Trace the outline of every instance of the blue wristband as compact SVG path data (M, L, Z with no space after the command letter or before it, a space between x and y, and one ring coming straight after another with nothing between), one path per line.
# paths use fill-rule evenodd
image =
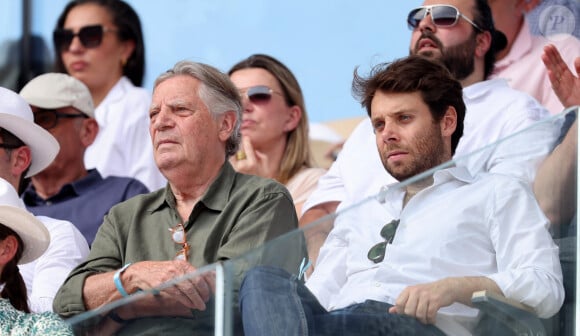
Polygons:
M124 288L122 282L120 278L121 274L132 264L128 263L125 265L120 269L115 272L114 277L114 283L116 287L119 292L123 297L127 297L129 295Z

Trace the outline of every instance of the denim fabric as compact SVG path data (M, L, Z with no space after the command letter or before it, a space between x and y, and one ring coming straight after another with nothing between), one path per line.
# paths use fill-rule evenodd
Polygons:
M261 266L253 269L248 272L242 284L240 292L240 305L245 334L255 336L286 335L290 336L307 335L330 335L334 336L347 335L444 335L440 330L431 325L424 325L414 318L402 315L388 313L389 304L370 300L341 309L328 312L319 303L316 298L296 277L281 269Z

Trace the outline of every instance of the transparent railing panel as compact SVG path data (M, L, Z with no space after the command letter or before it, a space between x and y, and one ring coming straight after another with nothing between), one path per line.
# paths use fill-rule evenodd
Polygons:
M165 283L154 289L139 292L94 310L77 315L66 320L72 325L76 335L213 335L216 329L216 320L219 326L223 326L224 283L224 276L221 264L214 264L197 269L197 271ZM188 309L190 298L194 296L195 288L202 281L213 284L211 297L205 304L206 310ZM117 323L110 316L111 311L127 322Z
M571 109L473 153L451 161L410 179L384 187L379 194L342 203L337 212L277 238L236 258L205 267L183 279L177 279L153 291L143 292L67 320L79 335L92 334L237 335L243 335L243 322L240 307L240 289L249 270L262 266L283 270L316 291L324 308L339 308L368 299L392 303L408 283L419 283L448 274L455 276L476 276L466 271L473 265L503 263L502 256L508 255L525 264L527 256L537 258L554 247L550 234L559 246L560 263L551 264L562 267L565 292L564 304L559 311L548 302L531 310L525 298L518 300L508 291L507 296L478 294L473 299L472 307L455 303L438 311L437 324L450 334L501 335L574 335L577 256L576 239L577 185L577 134L567 130L575 119L576 111ZM215 278L215 290L205 312L191 311L185 317L171 317L179 298L166 294L203 275ZM446 225L458 222L481 222L482 218L521 230L517 239L507 242L495 237L494 243L482 238L490 235L482 227ZM374 316L365 321L365 331L357 330L348 318L336 320L323 327L353 335L369 335L381 329L381 322ZM530 227L542 226L551 230L536 252L526 249L527 234L520 218L530 219ZM282 316L293 316L284 308L289 301L273 296L267 300L274 307L259 319L269 321L277 313ZM394 219L399 219L392 242L370 254L372 246L390 240L381 236L381 230ZM572 151L548 167L545 159L569 145L569 139L556 146L569 131L572 136ZM136 316L119 330L105 329L111 325L119 327L106 316L111 309L117 311L121 317ZM432 185L438 188L425 189L416 195L402 208L405 191L420 185ZM464 199L460 197L450 203L448 194L464 183L471 188ZM325 265L345 262L348 273L329 273ZM319 251L318 264L309 264L317 251L310 245L325 238L327 245ZM377 280L375 289L356 289L361 284L367 284L369 269ZM449 256L448 246L452 250L461 244L466 253ZM538 197L533 194L532 181L541 177L545 183L536 185ZM493 197L502 199L505 208L495 210ZM502 250L484 257L482 250L493 248ZM440 250L429 250L430 242L439 242ZM385 259L375 264L369 258L383 255ZM546 216L540 211L536 199L546 211ZM429 230L430 225L442 226L436 230ZM157 298L165 304L154 305ZM554 315L547 319L546 310ZM504 214L496 218L491 214ZM442 195L432 194L435 190Z
M512 263L526 262L526 257L544 259L535 255L545 249L546 259L558 254L552 236L560 247L561 266L552 259L549 263L554 269L550 276L557 280L560 267L564 269L565 302L561 310L557 310L563 292L558 289L558 280L553 281L555 289L551 300L533 310L521 291L513 293L508 291L508 297L475 292L472 307L456 303L440 309L436 324L450 335L472 334L477 335L574 335L575 280L569 273L576 270L575 222L568 213L577 213L575 181L567 181L570 171L565 169L565 160L573 165L572 172L576 176L577 148L555 168L545 169L545 160L567 133L577 111L571 109L559 115L532 126L520 132L468 155L463 156L403 182L385 187L380 194L341 206L337 213L310 224L301 230L279 238L245 256L230 261L224 266L233 268L238 263L246 263L256 255L284 254L293 251L311 238L322 235L334 229L326 245L338 244L335 235L348 239L343 248L320 249L319 263L314 265L314 273L307 272L306 286L313 289L322 306L330 310L369 300L393 302L412 279L434 279L445 274L457 276L476 276L468 271L471 264L502 264L502 256L511 254ZM417 194L401 212L401 203L408 187L436 184L445 179L450 170L469 171L476 179L465 203L459 197L455 203L444 202L449 197L441 197L441 203L422 203L421 198L438 197L430 194ZM491 235L469 226L463 227L444 226L444 218L451 222L478 221L493 213L498 215L497 221L521 231L522 237L512 236L510 242L498 240L493 244L480 238ZM373 244L385 241L378 232L394 219L399 221L393 242L378 254L387 265L377 268L373 276L378 279L376 286L392 287L383 291L361 289L361 294L356 294L357 285L370 283L364 272L373 272L373 262L366 260ZM355 329L348 318L337 319L326 326L328 335L338 331L353 335L383 334L382 323L370 316L363 329ZM448 246L457 247L462 243L456 236L465 237L464 254L453 255L453 262L445 262L438 258L444 251L429 251L430 244L420 244L425 241L440 241L442 250ZM537 250L526 250L524 242L530 243L526 225L513 225L514 220L518 222L528 220L531 228L543 234ZM483 260L472 260L473 250L493 247L501 250ZM346 273L329 273L321 263L344 262ZM278 305L281 315L291 315L292 309L285 310L287 300L272 296L274 311ZM541 200L557 204L554 214L544 214L537 204ZM423 230L416 226L405 226L406 222L443 225L440 230ZM538 177L546 181L538 200L533 193L533 182ZM304 262L289 268L285 263L282 268L301 279ZM358 240L372 241L366 248L351 250L348 245ZM505 209L495 209L490 198L502 196ZM412 261L413 256L420 255L429 260L433 256L432 264L426 264L424 260ZM232 316L239 314L239 301L230 303L235 311ZM332 279L321 286L317 282L321 278ZM279 260L271 259L266 265L274 267ZM462 206L469 207L462 212L453 209ZM233 336L241 333L241 329L233 329ZM482 205L474 204L473 199L479 199ZM424 209L430 206L437 206L439 209ZM460 180L467 177L457 173ZM522 249L517 251L509 250L517 247ZM572 250L562 244L573 246ZM301 324L297 317L295 324Z

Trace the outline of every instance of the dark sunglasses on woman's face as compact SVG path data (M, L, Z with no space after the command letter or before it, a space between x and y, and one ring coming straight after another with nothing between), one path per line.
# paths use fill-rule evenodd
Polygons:
M255 104L263 104L269 102L273 93L277 94L282 95L281 93L275 91L267 86L259 85L261 86L255 86L247 88L246 90L241 92L243 97L247 97L249 101Z
M71 29L56 29L53 33L54 44L57 50L63 51L68 50L75 36L78 36L79 39L84 48L95 48L100 46L105 32L114 31L113 29L107 28L101 25L89 25L81 28L78 33L74 33Z

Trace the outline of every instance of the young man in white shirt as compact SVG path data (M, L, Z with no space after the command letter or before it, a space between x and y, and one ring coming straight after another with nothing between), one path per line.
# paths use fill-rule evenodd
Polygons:
M548 231L549 224L538 205L527 183L507 175L482 173L474 174L459 160L455 166L450 165L411 183L392 184L385 195L384 204L371 200L338 216L334 228L322 247L315 269L305 286L293 276L277 268L261 267L249 271L239 293L245 333L249 335L364 335L469 335L476 330L479 317L477 310L470 307L472 292L484 290L499 294L532 307L541 318L556 314L563 301L564 293L557 248ZM386 171L398 181L403 181L451 160L462 134L465 111L461 86L442 65L419 56L411 56L386 66L378 65L367 79L355 75L353 88L370 115L380 159Z

